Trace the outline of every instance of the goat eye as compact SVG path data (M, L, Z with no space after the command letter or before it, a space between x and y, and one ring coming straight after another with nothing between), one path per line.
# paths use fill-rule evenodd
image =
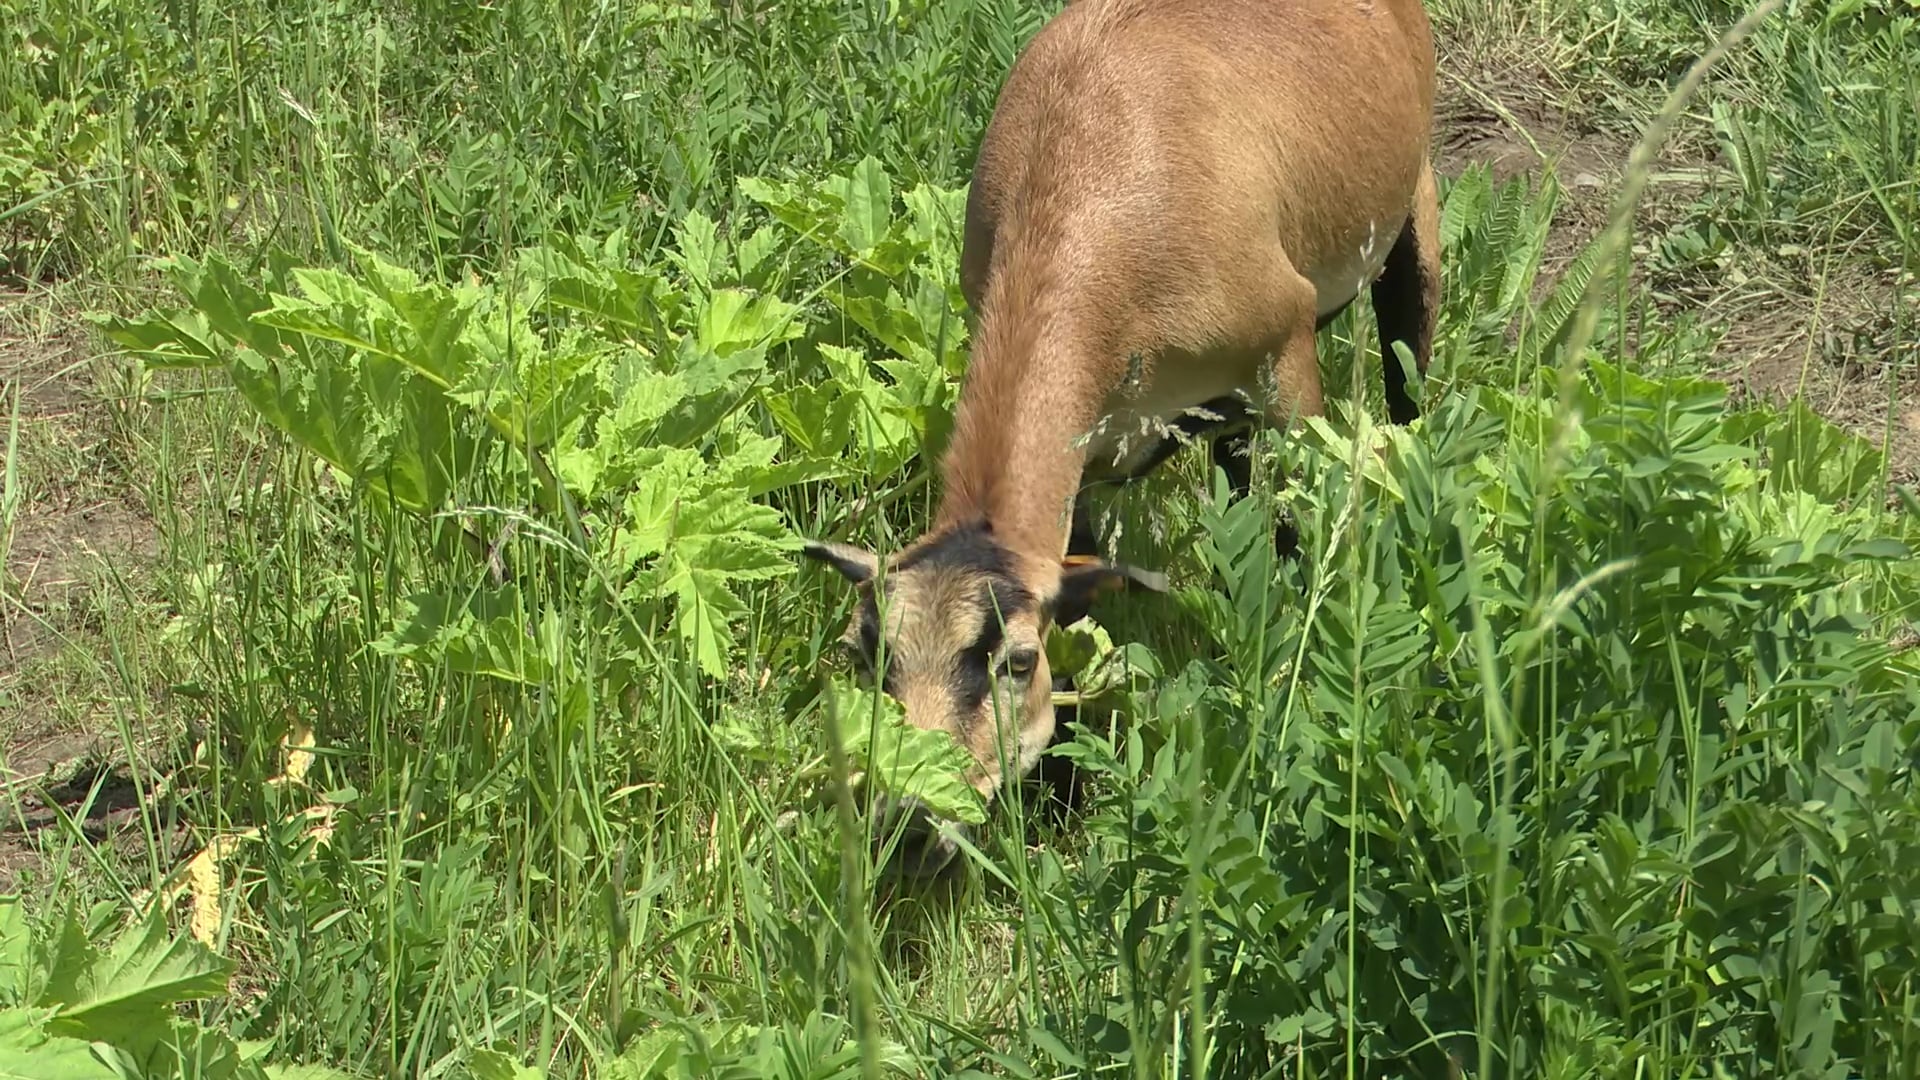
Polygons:
M1032 674L1037 664L1037 653L1031 650L1022 650L1008 654L1003 663L1004 670L1010 676L1017 678L1026 678Z

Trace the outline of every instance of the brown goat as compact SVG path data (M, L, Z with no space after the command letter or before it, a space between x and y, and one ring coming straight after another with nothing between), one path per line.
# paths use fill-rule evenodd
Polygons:
M1438 200L1428 152L1434 92L1434 58L1428 19L1418 0L1075 0L1035 36L1010 71L979 152L968 199L961 276L977 331L941 473L943 493L932 529L890 560L847 544L812 543L806 549L856 583L860 601L845 640L869 673L886 657L882 683L917 727L950 731L977 758L976 788L990 800L1006 776L1026 776L1054 734L1050 676L1042 643L1049 624L1075 621L1102 588L1165 586L1158 575L1078 555L1083 484L1132 480L1154 468L1188 435L1320 413L1322 401L1315 333L1371 283L1392 420L1409 423L1419 412L1390 343L1402 340L1425 373L1439 299ZM922 869L945 864L954 847L911 813ZM1248 469L1225 440L1215 440L1214 457L1244 491ZM1258 412L1242 403L1264 391Z

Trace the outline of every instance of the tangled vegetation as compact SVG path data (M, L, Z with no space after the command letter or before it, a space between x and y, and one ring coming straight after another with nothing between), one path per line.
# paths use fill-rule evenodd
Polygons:
M0 270L89 315L110 364L117 468L157 527L157 552L91 641L134 824L104 835L81 807L45 829L0 916L0 1077L1224 1076L1907 1077L1920 1068L1919 505L1890 441L1791 401L1736 395L1709 360L1723 329L1690 314L1728 276L1892 282L1885 307L1845 344L1846 361L1912 380L1920 179L1920 13L1906 0L1787 3L1731 52L1674 134L1709 145L1717 172L1617 254L1564 226L1584 187L1459 161L1442 183L1445 304L1419 422L1384 426L1365 303L1321 332L1330 415L1261 442L1254 494L1235 502L1198 452L1106 506L1127 559L1169 571L1170 596L1111 600L1049 644L1082 693L1052 757L1073 770L1076 798L1038 784L983 813L953 774L954 751L854 685L836 658L846 596L794 556L808 535L889 548L918 532L969 344L956 267L969 159L1008 64L1054 7L997 0L708 4L326 0L306 7L30 0L3 32L15 61L0 73ZM1542 58L1541 93L1636 130L1740 12L1713 0L1511 5L1433 0L1450 72L1525 52ZM853 755L856 794L899 789L980 823L956 881L915 891L877 872L864 819L838 813L836 745ZM34 463L14 387L1 539L25 523ZM1296 522L1302 558L1274 558L1276 515Z

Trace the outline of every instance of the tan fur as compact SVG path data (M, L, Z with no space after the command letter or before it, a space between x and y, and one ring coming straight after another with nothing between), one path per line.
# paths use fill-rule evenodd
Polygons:
M976 316L973 350L942 472L943 496L931 531L887 562L884 591L895 687L913 724L953 731L981 763L975 783L990 798L1002 779L1001 758L1023 775L1054 732L1046 661L1011 696L1022 703L1011 737L954 705L950 676L982 626L981 588L994 574L917 554L966 531L1035 602L1008 622L1005 645L983 664L1041 645L1055 602L1079 610L1088 587L1124 584L1137 571L1065 560L1070 510L1084 480L1130 471L1153 440L1141 428L1236 390L1254 395L1274 422L1322 411L1315 321L1341 309L1378 276L1374 306L1404 335L1424 373L1438 299L1438 206L1427 152L1435 84L1428 18L1415 0L1075 0L1033 39L1010 71L979 152L968 202L961 270L963 291ZM868 598L881 559L845 545L811 545L809 555L836 563Z
M917 726L952 732L979 764L969 781L991 801L1006 765L1023 774L1053 733L1049 726L1036 745L1023 745L1020 717L1038 715L1041 701L1050 701L1050 687L1044 675L1023 687L1015 680L991 680L990 698L970 714L956 707L950 670L954 657L979 638L986 624L1001 615L976 601L985 579L978 573L955 567L931 566L919 572L890 579L905 586L886 590L881 602L883 635L892 650L888 662L899 674L899 696L905 711ZM1039 645L1041 632L1035 613L1028 611L1008 615L1005 635L1010 648ZM988 657L989 667L1000 657ZM1043 651L1037 659L1045 667Z
M1342 308L1377 271L1410 213L1437 215L1427 154L1433 98L1433 54L1428 22L1417 0L1078 0L1036 35L1010 72L978 157L968 205L961 285L979 320L974 351L943 472L946 496L936 526L984 514L1011 546L1042 564L1064 552L1066 512L1090 458L1096 471L1110 459L1117 434L1139 430L1138 414L1165 416L1238 388L1255 390L1266 367L1280 392L1268 409L1277 420L1322 411L1314 332L1315 317ZM1080 450L1072 445L1111 412L1108 437Z

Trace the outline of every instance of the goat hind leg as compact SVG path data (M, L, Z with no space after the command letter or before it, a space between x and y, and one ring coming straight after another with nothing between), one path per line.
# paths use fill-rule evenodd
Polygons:
M1382 360L1385 394L1391 421L1405 426L1420 415L1420 409L1392 343L1404 341L1422 378L1429 366L1441 297L1439 215L1437 188L1430 164L1424 164L1411 213L1390 250L1381 273L1371 287Z

